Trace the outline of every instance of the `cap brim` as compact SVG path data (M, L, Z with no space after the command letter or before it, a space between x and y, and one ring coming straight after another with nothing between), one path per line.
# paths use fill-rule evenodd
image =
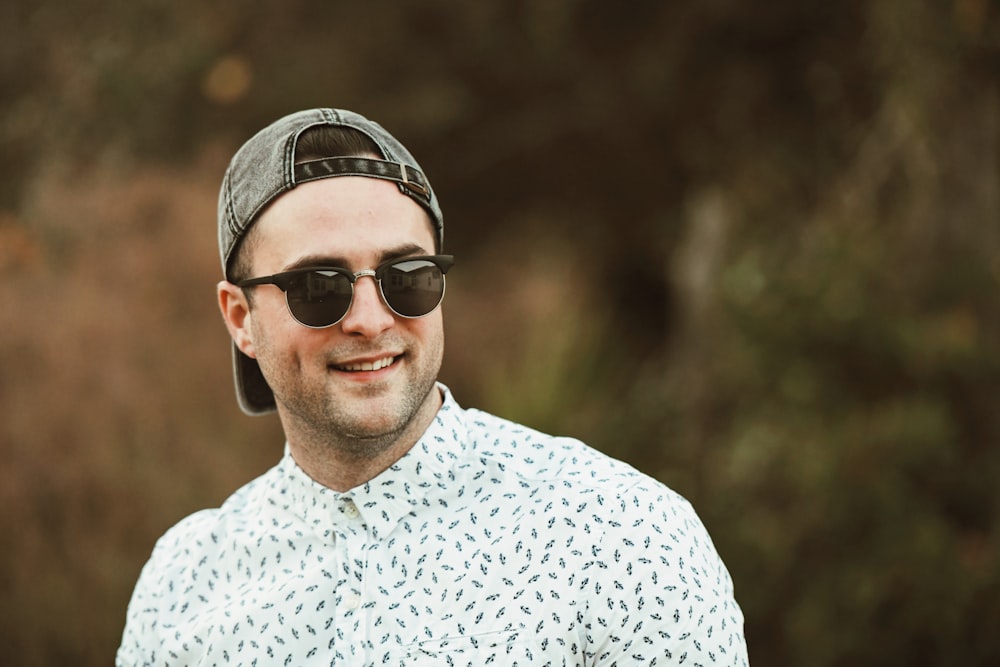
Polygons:
M257 361L242 353L234 344L233 351L234 378L239 405L244 412L249 415L260 415L274 411L276 407L274 396L261 371Z

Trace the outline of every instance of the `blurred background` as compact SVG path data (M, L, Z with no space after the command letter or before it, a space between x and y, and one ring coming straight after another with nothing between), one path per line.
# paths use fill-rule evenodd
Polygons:
M362 2L142 0L10 1L0 7L0 624L3 662L12 665L104 665L113 660L133 584L157 537L187 513L217 504L280 458L283 438L275 417L246 418L233 399L228 339L216 308L215 200L227 158L247 136L282 114L308 106L341 106L364 113L391 129L420 159L444 205L447 249L459 256L446 301L448 352L443 377L460 401L554 433L576 436L668 483L695 504L733 575L756 665L1000 665L1000 300L1000 6L991 0L681 1L372 0Z

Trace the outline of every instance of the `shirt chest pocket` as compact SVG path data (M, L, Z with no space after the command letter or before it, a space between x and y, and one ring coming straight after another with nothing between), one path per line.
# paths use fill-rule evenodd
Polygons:
M534 658L528 634L521 629L509 630L464 636L457 636L419 642L402 648L397 659L390 663L408 667L434 666L461 667L471 666L480 667L487 665L498 667L517 664L530 664Z

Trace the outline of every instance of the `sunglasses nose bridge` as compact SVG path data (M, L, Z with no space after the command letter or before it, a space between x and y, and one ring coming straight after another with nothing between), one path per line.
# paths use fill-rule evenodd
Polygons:
M384 295L382 292L380 280L375 270L371 269L367 269L353 273L352 286L352 302L354 295L353 293L357 291L358 285L358 280L363 277L371 277L375 283L376 290L380 298L384 301Z
M368 269L360 271L354 273L354 279L351 281L356 283L359 278L366 276L370 276L376 279L376 282L378 282L376 271L372 269Z
M375 291L378 300L383 307L388 307L390 312L395 313L391 306L390 307L383 292L380 278L375 269L366 269L354 273L352 281L352 297L350 306L348 312L345 316L353 309L357 300L358 282L360 278L369 277L373 278Z

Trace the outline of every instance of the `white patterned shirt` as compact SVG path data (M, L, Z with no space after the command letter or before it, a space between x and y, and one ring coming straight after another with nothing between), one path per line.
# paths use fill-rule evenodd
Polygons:
M347 492L338 493L311 480L287 453L277 466L236 492L221 508L198 512L173 527L159 541L136 584L116 665L526 666L531 665L748 665L742 613L734 598L731 578L689 502L657 481L574 440L549 436L480 411L461 409L443 385L445 400L435 420L411 451L376 478Z

